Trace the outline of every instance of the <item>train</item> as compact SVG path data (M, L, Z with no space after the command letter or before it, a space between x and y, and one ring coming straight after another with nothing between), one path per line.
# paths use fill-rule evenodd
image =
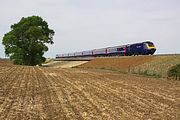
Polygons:
M130 56L135 55L133 56L138 55L153 55L155 53L156 49L156 48L153 42L149 41L144 41L146 42L143 42L132 44L123 45L111 47L96 49L84 51L71 53L63 54L56 54L56 58L67 58L84 57L99 57L116 56Z

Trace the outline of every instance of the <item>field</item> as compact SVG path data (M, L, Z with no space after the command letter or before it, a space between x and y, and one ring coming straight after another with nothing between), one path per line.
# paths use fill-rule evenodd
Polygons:
M168 120L180 120L180 81L168 80L161 80L149 77L138 76L103 70L70 69L61 69L37 67L14 66L2 61L0 67L0 119L14 120L39 119L59 120L63 119L68 120L74 119L81 120L85 119L98 120L119 120L124 119L128 120L130 119L137 120L135 119L157 120L161 119Z

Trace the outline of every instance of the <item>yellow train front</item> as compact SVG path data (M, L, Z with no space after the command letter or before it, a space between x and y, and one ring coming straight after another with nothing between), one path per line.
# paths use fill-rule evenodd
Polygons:
M156 49L156 48L152 42L146 42L144 43L145 45L146 50L145 48L146 55L147 54L151 54L151 55L155 53Z

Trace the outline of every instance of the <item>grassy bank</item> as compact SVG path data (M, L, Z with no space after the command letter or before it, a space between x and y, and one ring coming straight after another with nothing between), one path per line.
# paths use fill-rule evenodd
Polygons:
M105 69L109 70L118 71L124 73L138 74L148 76L152 76L162 78L160 77L166 78L168 73L168 70L173 66L180 63L180 56L178 55L168 55L166 56L136 56L126 57L108 58L98 58L91 61L82 65L78 66L80 68L84 68L101 69Z

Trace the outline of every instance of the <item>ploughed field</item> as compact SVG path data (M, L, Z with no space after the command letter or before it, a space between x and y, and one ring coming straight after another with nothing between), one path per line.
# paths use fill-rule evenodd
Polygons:
M16 120L29 119L47 119L51 120L70 119L75 119L79 120L84 119L100 120L113 119L117 120L120 119L145 119L149 120L159 119L180 120L180 81L167 80L124 74L109 71L101 70L70 69L60 69L37 67L29 67L6 65L0 65L0 119Z

